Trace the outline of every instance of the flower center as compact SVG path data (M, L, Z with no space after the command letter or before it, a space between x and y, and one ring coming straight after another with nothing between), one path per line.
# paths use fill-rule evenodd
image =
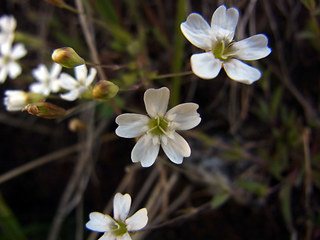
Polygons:
M149 133L150 131L153 135L157 136L166 134L166 132L168 128L169 122L165 118L158 116L156 116L156 117L150 120L149 123Z
M117 222L117 224L111 226L112 231L113 235L117 236L121 236L125 234L127 231L126 224L121 221Z
M212 48L212 51L215 57L216 58L222 60L220 61L225 61L231 58L232 54L231 47L230 49L231 44L229 43L227 43L223 40L221 40L215 44Z

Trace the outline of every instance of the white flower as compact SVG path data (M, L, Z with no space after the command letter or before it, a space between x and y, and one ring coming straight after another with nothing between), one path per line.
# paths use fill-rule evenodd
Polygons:
M73 101L82 96L88 89L88 88L93 81L97 73L97 71L95 68L91 68L88 76L87 73L87 68L85 64L78 66L74 68L75 74L76 79L66 73L61 73L60 78L59 76L60 86L63 88L70 91L67 93L59 95L64 99L69 101Z
M21 110L28 104L42 101L45 97L43 95L36 93L27 92L20 90L6 90L4 94L5 95L4 100L4 104L6 107L7 111L17 111Z
M12 48L12 43L8 41L7 42L0 44L0 83L3 83L6 79L8 74L11 79L15 79L18 75L20 75L22 71L21 67L16 61L21 58L27 54L27 51L22 43L19 43L15 44Z
M227 9L223 4L214 12L211 21L211 26L205 21L201 15L194 13L190 14L185 22L181 23L181 31L192 44L206 51L207 52L192 55L191 60L191 67L194 74L204 79L210 79L215 78L223 67L230 78L243 83L250 84L262 77L260 71L239 60L255 60L263 58L270 54L271 50L267 45L268 44L268 40L266 36L262 34L258 34L237 42L233 41L236 26L238 21L239 13L236 8L231 8Z
M26 92L19 90L6 90L5 93L4 104L6 107L7 111L18 111L24 108L28 103L27 98L28 100L28 95Z
M60 88L60 83L58 79L58 75L59 75L63 67L58 64L54 63L53 64L49 73L44 64L40 64L37 68L35 68L32 72L33 77L39 82L33 83L30 86L30 91L42 94L47 97L51 92L58 92Z
M0 17L0 43L8 42L12 42L14 39L14 34L17 24L16 20L13 16L9 15L4 15Z
M108 215L103 214L98 212L93 212L89 214L90 221L86 223L86 227L91 230L99 232L104 232L103 236L98 240L131 240L129 232L133 232L138 231L145 227L148 221L147 210L146 208L142 208L133 215L127 219L130 210L131 204L131 198L129 194L122 195L121 193L117 193L114 198L114 203L113 201L114 209L114 218Z
M141 137L132 150L131 157L133 162L141 162L142 167L149 167L154 163L159 152L160 145L170 160L177 164L181 164L183 160L183 157L189 157L191 154L191 150L185 139L178 134L175 130L187 130L193 128L199 124L201 119L198 113L197 114L198 105L194 103L186 103L178 105L168 111L167 110L170 92L168 88L164 87L159 89L148 89L144 95L144 101L147 112L149 116L138 114L122 114L116 118L116 122L119 126L116 130L116 134L121 137L130 138Z

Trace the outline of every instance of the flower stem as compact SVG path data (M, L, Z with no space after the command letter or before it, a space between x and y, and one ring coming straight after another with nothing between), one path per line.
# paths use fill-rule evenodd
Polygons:
M152 78L153 79L157 79L172 78L179 77L188 75L192 74L192 71L188 71L184 72L172 73L167 74L159 75Z

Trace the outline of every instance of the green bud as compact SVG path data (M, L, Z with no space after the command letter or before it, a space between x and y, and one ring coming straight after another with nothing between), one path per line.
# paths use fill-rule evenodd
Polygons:
M92 94L95 99L102 100L107 100L112 98L118 93L119 89L119 87L113 83L109 81L104 80L100 80L99 82L95 84L92 90Z
M54 50L52 54L52 60L57 63L64 67L68 68L72 68L77 66L80 65L85 64L85 60L78 55L75 51L75 50L69 47L62 47L64 48L59 48Z
M37 103L29 104L22 109L22 111L27 111L29 114L48 119L53 119L61 117L65 115L66 114L66 110L58 106L51 103L45 102L39 102Z

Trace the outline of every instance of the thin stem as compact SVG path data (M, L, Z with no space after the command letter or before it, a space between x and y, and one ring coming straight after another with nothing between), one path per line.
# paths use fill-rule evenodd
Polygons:
M154 79L163 79L168 78L179 77L193 74L193 72L191 71L187 71L185 72L171 73L167 74L159 75L151 78Z

